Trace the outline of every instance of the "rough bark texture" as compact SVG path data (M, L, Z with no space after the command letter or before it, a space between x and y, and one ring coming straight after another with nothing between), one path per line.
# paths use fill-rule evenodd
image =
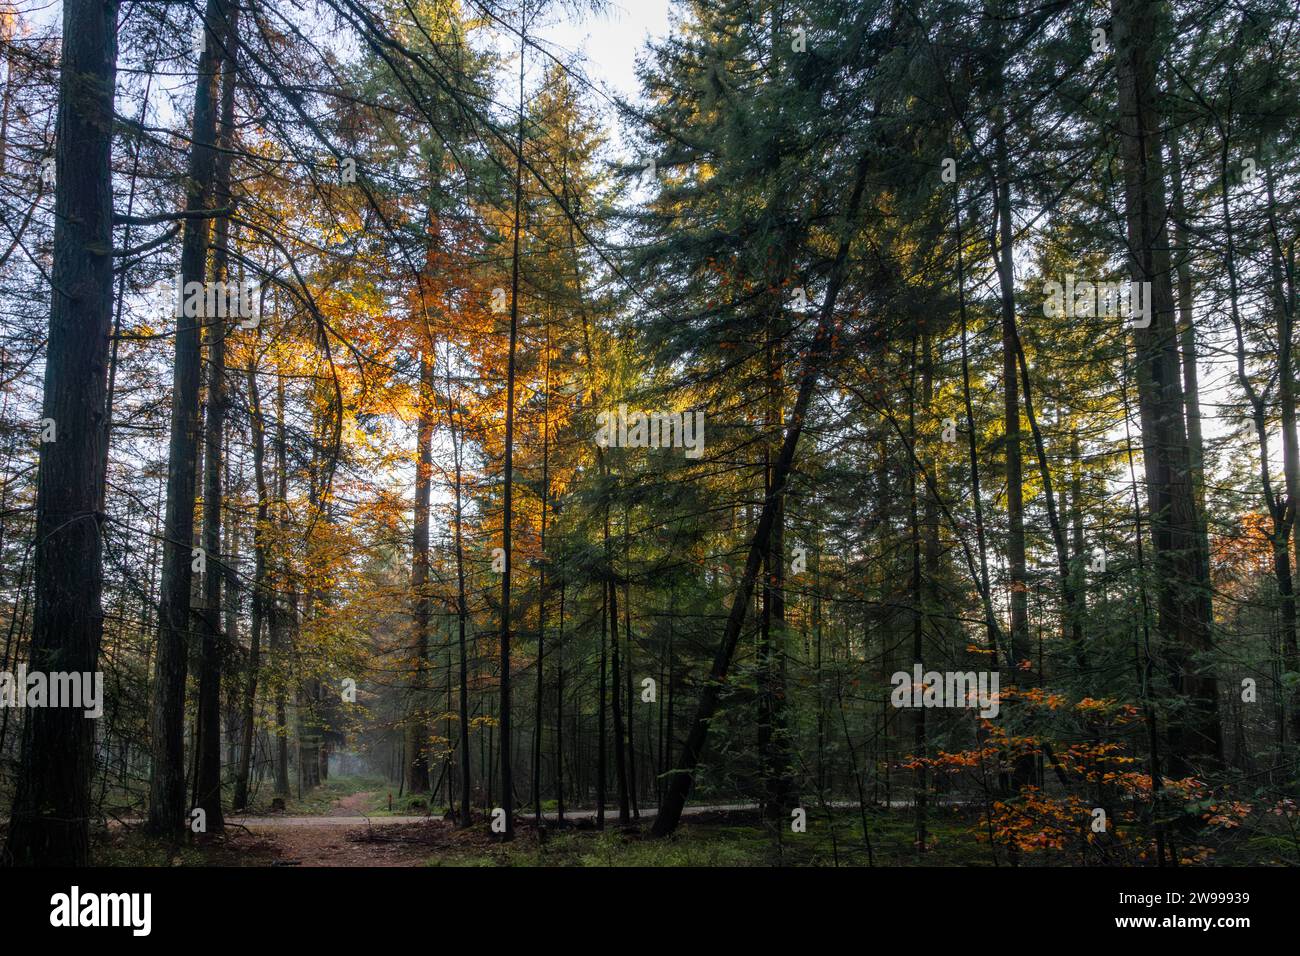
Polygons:
M1155 6L1143 0L1115 0L1112 5L1119 90L1121 154L1132 282L1150 282L1150 325L1134 330L1145 480L1153 546L1158 628L1173 693L1186 698L1187 706L1176 710L1169 720L1170 774L1181 777L1223 764L1216 680L1199 658L1211 649L1208 561L1200 554L1199 522L1191 481L1172 287L1163 162L1159 140L1160 121L1155 102L1155 81L1159 49Z
M117 51L115 1L65 0L56 148L56 216L51 309L42 416L55 422L55 440L40 445L33 575L34 611L29 666L32 671L68 671L91 675L96 671L103 624L101 607L102 571L99 507L104 479L102 446L112 295L112 204L110 152ZM88 820L95 723L76 707L43 707L26 710L18 778L4 860L19 865L76 866L88 863Z

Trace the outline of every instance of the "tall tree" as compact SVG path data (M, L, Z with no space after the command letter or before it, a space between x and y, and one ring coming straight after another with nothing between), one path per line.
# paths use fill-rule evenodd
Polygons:
M96 675L103 627L101 514L106 373L113 302L111 153L117 59L117 3L113 0L67 0L64 5L55 156L55 224L51 306L40 429L51 438L41 443L38 468L33 576L33 618L29 666L33 672L77 672L85 682ZM89 853L90 786L95 726L80 707L40 707L27 711L19 770L4 861L20 865L86 865Z
M1158 24L1159 6L1136 0L1112 0L1119 99L1120 147L1131 281L1150 284L1149 323L1135 326L1134 335L1146 489L1152 542L1159 631L1174 691L1188 700L1168 718L1171 773L1180 777L1201 773L1222 764L1223 749L1218 710L1217 683L1206 658L1212 648L1208 561L1201 556L1198 511L1192 485L1171 277L1170 246L1156 79L1165 42L1164 24Z
M406 788L409 793L423 794L429 791L428 726L426 721L427 693L429 688L428 657L429 627L432 603L429 586L430 539L430 502L432 479L432 457L434 378L432 343L426 343L421 353L419 369L416 477L411 584L414 606L414 639L412 643L408 711L406 727Z
M207 409L204 426L203 551L213 562L212 572L203 577L202 636L199 679L194 806L204 812L207 832L221 832L224 828L221 795L220 704L223 657L227 656L227 643L233 636L222 631L222 583L230 577L222 549L223 471L227 394L226 383L226 318L221 308L208 324ZM234 108L237 64L239 7L236 0L232 0L218 41L221 55L220 138L214 173L213 201L219 209L229 210L231 203L231 170L235 145ZM213 284L230 286L229 252L232 217L228 211L217 215L213 229L211 275Z
M514 837L511 711L511 647L512 525L516 355L519 321L521 206L523 191L524 133L524 84L527 42L527 7L525 3L520 10L520 48L517 134L514 149L514 183L512 233L510 311L507 365L502 514L502 544L504 560L501 593L500 624L500 702L499 706L502 803L504 822L503 839L510 840Z
M200 421L201 333L206 309L195 301L187 302L183 291L205 281L216 158L217 83L224 23L224 7L221 0L208 0L203 20L204 41L198 64L191 127L191 148L185 182L186 198L176 315L175 348L158 642L151 716L152 750L148 827L154 833L178 837L186 819L183 732L188 646L192 631L191 590L195 569L206 565L205 555L193 548L194 512Z
M269 528L269 495L265 463L265 420L263 415L257 377L257 352L255 347L250 350L247 372L247 388L256 498L254 532L254 568L252 602L249 629L249 652L241 709L241 742L232 803L234 810L246 810L249 800L249 786L255 737L257 691L261 661L261 641L263 626L267 616L269 597L267 591L267 557Z

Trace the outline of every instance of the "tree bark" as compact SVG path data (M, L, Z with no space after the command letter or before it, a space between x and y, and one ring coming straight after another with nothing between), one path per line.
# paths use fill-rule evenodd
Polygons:
M619 825L627 825L630 821L625 743L625 729L623 713L620 649L617 586L610 547L608 505L606 505L605 522L605 549L607 561L607 586L611 657L611 706L614 732L615 774L619 805Z
M1159 137L1160 119L1155 100L1157 62L1160 56L1155 6L1143 0L1112 0L1120 110L1121 154L1131 281L1150 283L1150 324L1134 330L1145 478L1151 534L1158 627L1175 694L1187 698L1188 705L1169 719L1169 774L1179 778L1221 767L1223 755L1216 680L1203 658L1211 651L1211 616L1208 562L1200 554L1198 509L1189 478L1191 465L1186 434L1172 290L1163 162Z
M255 567L250 626L250 646L242 709L242 743L232 803L234 810L244 810L248 807L249 785L256 716L256 698L260 664L261 634L267 600L266 589L266 558L268 526L268 492L265 471L265 427L257 381L256 353L250 356L247 375L252 450L257 501L254 534Z
M207 833L224 831L221 800L220 705L222 660L227 639L222 626L222 586L228 570L222 552L223 460L226 407L225 362L226 319L219 312L208 318L207 414L205 424L203 515L204 529L203 548L210 565L203 581L202 639L199 681L194 806L204 811ZM221 50L220 151L215 162L213 200L217 208L230 208L231 171L234 141L234 103L239 10L237 0L232 0L218 41ZM230 217L224 214L214 220L211 279L219 284L228 280Z
M1174 240L1177 251L1177 298L1186 423L1191 469L1190 476L1198 507L1200 547L1203 555L1208 559L1209 549L1205 501L1204 463L1205 457L1199 394L1199 379L1191 272L1191 251L1184 192L1180 144L1176 130L1172 129L1167 133L1170 155L1170 173L1173 203Z
M909 456L908 469L910 559L911 566L910 603L912 631L912 661L924 670L924 626L925 604L923 593L922 550L917 481L918 463L915 455ZM913 732L913 758L919 761L913 775L914 829L914 849L918 855L924 854L928 841L928 781L923 761L927 751L927 725L925 707L915 707L912 714ZM909 441L912 447L916 448L916 338L913 334L909 366L911 371L908 387ZM928 407L929 389L929 348L927 339L925 345L925 366L924 397Z
M34 610L29 663L31 670L77 672L93 680L102 634L102 546L99 524L104 474L102 450L109 337L113 307L111 147L117 52L117 3L112 0L65 0L56 135L56 207L49 338L46 355L42 417L54 421L56 440L41 443L38 468L33 583ZM95 724L79 708L41 707L26 711L17 783L4 861L17 865L83 866L89 858L88 824Z
M153 755L147 828L158 835L177 836L183 831L186 816L183 730L188 647L191 630L192 549L197 460L200 428L199 413L202 316L184 316L185 308L178 307L173 383L163 561L154 693L151 714ZM208 0L205 16L205 45L199 59L186 186L186 212L201 212L210 208L216 160L216 93L218 58L217 38L223 35L222 0ZM210 220L200 215L184 220L181 260L181 287L204 280Z
M532 756L533 772L533 791L536 824L539 828L543 826L541 791L541 775L544 716L544 673L547 606L546 579L547 554L546 546L547 515L549 494L550 420L550 339L548 330L543 395L543 445L540 532L540 550L538 600L538 636L536 666L535 717L535 736Z
M271 647L279 673L275 696L276 748L274 792L276 796L285 797L290 795L287 691L286 684L289 678L289 661L287 633L292 612L284 595L290 591L289 572L285 559L280 556L275 594L269 599ZM289 530L287 453L285 407L285 380L281 370L277 369L276 409L277 429L276 442L277 490L278 512L277 521L282 541L286 540Z
M409 691L406 730L406 790L413 794L423 794L429 791L429 766L427 744L429 732L425 711L428 705L428 645L431 605L429 591L430 500L431 496L434 368L429 345L421 355L418 405L416 494L415 498L411 580L414 599L414 638L410 673L412 685Z
M451 360L449 355L446 376L448 418L454 463L454 503L453 522L457 585L456 609L459 662L458 674L459 688L458 711L461 803L459 821L460 826L469 827L472 815L471 794L472 759L469 738L468 652L466 631L468 615L463 540L463 505L462 446L463 426L458 430L456 410L459 406L452 385Z
M784 493L776 497L773 527L764 558L764 580L757 661L759 692L758 744L763 790L762 813L765 820L784 820L791 808L793 788L785 717L785 643L786 637L785 578ZM785 330L778 305L769 312L766 334L767 427L771 436L764 447L764 494L771 493L774 460L779 453L779 437L784 415L784 382L781 344Z

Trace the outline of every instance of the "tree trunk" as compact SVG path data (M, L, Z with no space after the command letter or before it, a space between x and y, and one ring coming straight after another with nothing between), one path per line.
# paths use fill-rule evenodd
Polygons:
M232 803L234 810L245 810L248 805L250 771L255 729L257 684L259 675L262 625L267 601L266 588L266 557L268 525L268 492L265 471L265 425L261 409L257 380L256 353L250 355L247 378L254 473L257 499L254 539L255 563L250 626L250 645L247 676L242 707L242 744Z
M601 634L598 685L597 752L596 787L596 824L598 829L604 829L605 815L607 772L607 742L606 738L607 682L607 642L609 587L607 582L602 582Z
M430 345L426 345L420 361L417 467L412 554L412 589L414 596L414 637L411 666L412 684L409 692L406 731L406 790L413 794L423 794L429 791L429 767L427 745L429 730L426 717L428 686L428 642L431 605L429 591L430 500L431 496L434 368Z
M191 628L192 549L198 445L202 315L187 316L184 297L178 292L176 334L158 642L151 720L153 750L147 827L151 832L175 837L182 832L186 816L183 731L188 647ZM200 212L210 207L216 159L216 93L219 39L224 33L221 1L208 0L205 16L205 45L199 59L186 186L186 212ZM197 216L184 221L180 276L183 291L191 282L204 282L210 220Z
M55 440L41 443L38 466L33 585L34 612L29 665L33 671L79 672L89 680L97 670L102 632L100 506L104 476L102 449L109 336L113 305L111 147L117 52L117 3L112 0L64 0L56 144L56 204L50 328L46 355L42 417L54 421ZM78 708L42 707L26 711L17 784L4 860L17 865L82 866L89 862L88 823L95 723Z
M997 242L996 255L1000 294L1003 366L1004 451L1006 466L1008 528L1008 558L1011 619L1009 648L1014 682L1021 679L1021 664L1030 658L1028 625L1021 438L1013 264L1013 237L1010 187L1007 165L1005 129L999 125L997 136Z
M757 661L759 692L758 744L763 791L761 812L764 819L776 821L785 819L791 806L792 787L784 707L785 631L786 622L785 599L784 493L776 496L773 528L764 558L764 580ZM767 394L767 427L771 436L764 448L764 495L771 494L774 462L779 452L779 438L784 414L781 340L785 332L778 307L770 311L766 338Z
M910 556L911 568L910 604L912 631L912 661L924 671L924 606L922 566L922 551L916 457L909 456L908 471ZM927 732L926 711L924 707L914 707L912 715L913 729L913 757L918 763L913 775L914 829L914 850L919 855L924 853L928 842L928 781L923 761L927 752ZM916 448L916 336L913 334L910 365L911 373L908 387L909 443ZM925 346L925 365L924 398L928 407L929 391L929 348L927 339Z
M1178 257L1177 270L1177 300L1179 315L1181 355L1186 423L1191 469L1190 478L1198 506L1198 530L1202 554L1208 559L1209 549L1205 499L1204 467L1205 457L1199 395L1199 380L1190 258L1191 254L1184 194L1180 145L1176 129L1167 132L1170 154L1170 167L1173 204L1174 239Z
M618 608L617 587L609 543L609 527L608 512L606 509L605 522L605 543L606 547L608 603L611 657L611 694L614 737L615 773L619 805L619 823L626 826L630 821L630 810L628 790L623 712Z
M1283 256L1278 234L1273 169L1268 165L1265 171L1270 239L1270 269L1274 292L1274 307L1279 348L1278 375L1284 473L1290 531L1297 561L1300 568L1300 535L1295 534L1295 509L1300 506L1300 446L1297 442L1297 427L1293 341L1294 332L1295 294L1292 271L1282 267ZM1300 670L1300 649L1297 645L1297 631L1293 628L1284 634L1284 662L1288 671ZM1300 684L1292 689L1290 722L1293 741L1300 741Z
M519 80L519 102L512 229L511 292L507 371L503 479L502 537L505 570L502 576L500 618L500 683L499 722L501 739L500 760L502 795L501 807L505 816L503 839L512 840L514 836L510 658L511 628L513 470L516 357L518 330L518 312L524 120L525 11L521 11L521 46Z
M837 254L832 265L812 347L801 377L796 400L773 473L771 489L765 500L750 546L745 568L689 733L652 831L655 837L667 836L676 829L693 781L694 771L702 755L709 725L719 705L721 686L726 678L744 622L758 573L776 515L776 504L793 465L798 442L809 406L831 346L832 317L844 277L854 222L862 200L868 166L866 155L859 160L855 181L845 212Z
M286 685L289 678L289 665L286 635L291 612L283 594L290 590L288 567L281 557L275 595L269 600L270 616L271 647L280 678L276 686L275 707L276 733L275 796L286 797L290 795L287 690ZM287 538L289 527L287 493L288 487L285 403L285 383L283 374L277 369L276 413L277 421L276 446L278 521L282 541Z
M563 752L564 690L563 649L565 610L566 580L562 575L560 584L559 628L554 652L556 656L556 721L555 744L555 766L557 805L557 824L564 825L565 797L564 756Z
M538 603L538 635L536 667L535 714L535 736L532 756L533 772L533 791L536 824L539 828L543 825L541 791L541 774L544 716L544 670L547 598L546 589L546 566L547 562L546 543L547 515L549 492L550 339L548 330L545 375L543 394L543 448L540 529L540 551Z
M454 461L454 525L457 592L456 608L457 614L459 665L459 700L458 704L461 802L459 823L463 827L469 827L472 818L471 795L472 762L469 741L468 658L466 629L468 616L463 541L462 456L462 430L458 432L456 410L458 406L452 387L451 358L449 354L446 375L448 416Z
M957 289L959 306L963 402L967 429L967 446L972 505L979 561L979 589L985 616L985 633L990 646L994 651L994 661L998 659L998 627L992 605L978 456L978 436L974 416L971 383L968 338L968 321L964 288L964 265L960 194L954 193L954 219L957 253Z
M224 831L221 801L220 714L221 668L227 637L222 631L222 584L228 573L221 547L223 447L226 406L225 369L226 320L219 312L208 318L207 414L205 424L203 514L204 528L203 548L210 565L203 579L204 592L198 706L194 805L204 811L207 833ZM234 121L238 4L232 0L218 46L224 51L221 65L220 150L215 164L213 200L218 209L229 207L232 159L235 136ZM224 214L214 222L211 279L218 284L228 279L230 217Z
M633 671L633 644L631 624L630 579L631 574L630 547L629 507L624 506L624 553L623 608L624 634L626 654L623 664L626 698L627 767L628 787L633 819L640 819L638 800L635 755Z
M1211 616L1208 562L1200 553L1198 509L1189 476L1191 464L1183 416L1184 410L1173 303L1163 162L1159 137L1160 120L1155 101L1157 58L1156 7L1142 0L1112 0L1119 91L1121 150L1131 281L1151 283L1149 326L1134 329L1140 414L1157 602L1157 622L1175 694L1187 698L1188 707L1178 709L1169 722L1169 772L1177 778L1205 772L1223 764L1216 680L1203 659L1211 650Z

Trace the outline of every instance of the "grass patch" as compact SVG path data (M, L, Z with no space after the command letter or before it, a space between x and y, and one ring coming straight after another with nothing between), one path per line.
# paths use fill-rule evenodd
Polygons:
M273 846L265 841L241 835L232 840L220 839L192 840L179 844L146 834L139 829L92 832L91 847L91 862L96 867L250 867L268 866L275 857Z
M382 791L375 793L366 810L368 816L422 816L429 815L441 817L446 808L441 805L435 805L430 809L429 795L418 795L406 794L399 797L395 790L385 785ZM391 796L391 811L389 806Z
M334 808L337 801L355 794L381 789L386 793L388 784L382 776L333 777L299 797L293 794L285 799L287 815L302 816L328 815ZM274 794L265 787L253 801L249 810L249 815L261 815L270 813Z
M550 830L541 842L531 824L517 826L517 838L511 843L494 843L486 838L456 847L442 847L425 862L431 866L654 867L820 866L991 865L988 849L972 837L969 820L952 811L931 813L926 853L918 854L914 846L914 822L910 813L902 811L879 812L868 817L873 852L869 858L858 812L837 810L831 815L811 813L806 833L797 834L762 821L754 813L720 813L686 819L675 835L662 841L649 838L649 822L642 827ZM486 821L475 825L486 833Z

